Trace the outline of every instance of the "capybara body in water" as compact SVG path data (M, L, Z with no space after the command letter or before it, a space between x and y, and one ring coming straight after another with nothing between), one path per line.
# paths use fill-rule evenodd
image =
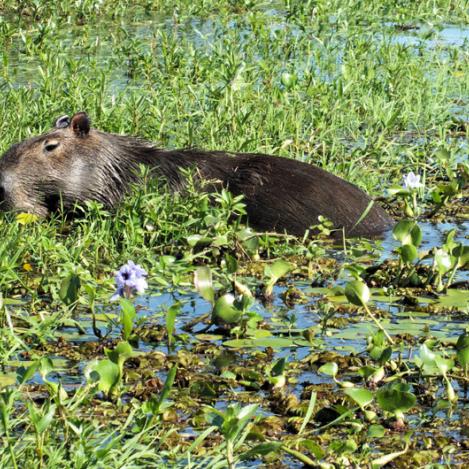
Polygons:
M233 154L219 151L179 150L162 150L141 139L101 132L90 128L90 121L86 113L80 112L69 118L65 116L58 119L51 131L12 146L0 160L0 209L25 211L45 216L62 205L66 209L71 209L78 202L93 200L101 202L107 207L114 207L127 191L131 183L138 182L138 166L142 164L149 166L155 176L164 176L172 190L184 188L184 177L180 169L194 167L200 177L211 181L210 188L225 187L235 195L244 194L249 223L257 230L284 232L300 236L312 225L317 224L319 215L323 215L332 221L337 228L344 228L346 236L373 236L381 233L391 226L393 220L375 203L361 222L356 224L372 200L355 186L315 166L290 159L259 154Z

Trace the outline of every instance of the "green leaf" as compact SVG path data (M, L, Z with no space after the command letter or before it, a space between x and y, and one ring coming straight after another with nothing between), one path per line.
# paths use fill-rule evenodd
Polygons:
M109 394L112 390L119 382L121 377L120 370L118 365L112 361L108 359L103 359L96 363L94 367L93 366L93 371L97 372L99 376L98 389L104 393Z
M235 274L238 268L238 263L235 257L228 254L225 254L225 261L226 269L229 274Z
M422 240L422 233L420 228L416 222L412 220L402 220L397 223L393 230L393 237L397 240L403 245L410 244L418 248Z
M367 436L370 438L382 438L385 434L385 429L382 425L376 424L372 424L368 429Z
M316 401L317 395L316 391L312 391L307 411L303 419L303 421L299 431L298 433L300 436L305 429L310 420L313 413Z
M59 298L63 301L65 305L69 306L77 301L81 283L79 276L74 273L72 273L62 280L61 285L59 292Z
M266 443L261 443L242 454L241 455L241 460L250 460L257 456L264 456L272 452L277 452L281 449L282 443L280 442L268 442Z
M171 345L173 341L173 335L175 328L175 323L176 317L179 313L181 308L181 304L179 303L175 303L175 304L168 308L166 315L166 328L168 336L168 343Z
M1 389L14 384L17 382L17 377L15 373L10 373L4 374L0 373L0 389Z
M190 247L201 246L207 246L211 244L212 240L212 238L206 237L203 236L198 234L194 234L194 235L189 236L185 239Z
M272 281L275 283L277 280L287 274L293 268L292 264L283 260L277 260L272 264L268 264L265 266L264 273Z
M450 256L447 252L442 249L437 249L435 250L434 259L434 263L439 274L443 275L451 269L452 265L451 257Z
M51 404L45 413L42 412L43 409L38 409L32 402L28 402L28 408L30 417L35 429L38 434L42 434L51 424L55 414L56 406Z
M216 324L236 324L240 322L242 315L242 311L238 310L234 305L234 296L231 294L225 294L217 300L214 306L212 313L212 321Z
M288 89L292 88L295 84L297 80L297 78L295 74L287 73L289 72L283 72L281 76L281 81L282 85L284 85L286 89Z
M198 267L194 275L194 283L196 288L199 293L204 299L212 304L214 303L214 291L213 287L211 270L207 267Z
M463 332L458 338L456 345L457 355L458 360L463 369L468 370L469 366L469 333Z
M18 224L22 225L26 225L34 223L38 221L39 219L38 215L27 213L20 213L16 216L16 220Z
M177 371L177 365L174 365L169 371L166 378L163 388L158 399L155 407L153 410L153 415L158 415L162 411L164 402L169 396L172 386L173 386Z
M454 247L451 251L452 256L456 259L457 259L457 264L458 268L464 267L465 265L469 263L469 245L465 245L459 244L458 245Z
M270 338L248 339L236 339L230 340L223 342L224 346L235 348L260 347L264 348L268 347L275 348L291 347L300 346L310 346L309 342L299 339L298 340L291 338L282 338L272 337Z
M407 452L407 446L404 450L391 453L382 456L378 458L371 461L371 465L372 469L377 469L388 464L393 460L400 456L401 456Z
M348 388L343 391L348 396L359 405L362 409L368 405L373 401L373 393L367 389L361 388Z
M379 405L383 410L393 413L400 412L406 412L416 405L416 396L410 392L401 390L398 386L387 386L378 390L376 394L376 398Z
M266 295L268 296L272 293L273 287L278 280L292 270L294 266L290 263L283 260L277 260L272 264L268 264L265 266L264 273L268 280L266 283Z
M357 306L363 306L367 304L370 298L370 292L368 286L363 282L359 280L348 282L345 288L345 295L349 302Z
M136 315L135 307L131 301L125 298L121 298L120 301L121 310L120 313L120 321L122 325L122 334L124 339L127 340L130 338L133 328L133 322Z
M372 208L374 204L374 200L371 200L368 204L364 211L361 214L359 218L352 227L351 230L352 231L354 230L356 226L357 226L365 219Z
M460 308L462 311L469 312L469 291L465 290L453 289L448 289L445 295L440 296L434 303L435 304L440 305L447 308Z
M40 363L39 361L35 361L35 362L31 364L28 368L26 368L22 366L17 369L17 380L19 384L23 384L30 380L38 370Z
M332 362L322 365L318 370L318 372L331 376L334 378L337 374L338 372L338 367L337 363L333 362Z
M418 258L418 251L416 247L412 244L403 244L398 250L399 253L401 258L404 262L408 264L412 262L416 259Z
M283 356L283 358L279 359L272 368L271 372L271 376L279 376L283 374L285 369L286 364L286 360Z

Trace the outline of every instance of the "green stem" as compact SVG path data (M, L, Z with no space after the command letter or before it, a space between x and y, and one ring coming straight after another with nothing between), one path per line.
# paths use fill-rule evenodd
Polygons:
M455 265L451 272L446 284L446 288L450 288L449 287L452 282L458 268L458 264L459 258L458 259L455 263Z
M227 440L226 453L228 468L229 469L234 469L235 467L233 453L233 445L231 440Z
M282 445L281 448L283 451L289 454L297 459L301 462L306 466L311 467L316 467L317 463L305 455L300 452L287 447L288 446Z
M417 195L416 191L413 191L412 196L413 210L415 218L416 217L418 216L418 212L417 199Z
M395 344L392 338L381 324L371 312L365 303L363 303L363 305L367 313L375 323L380 330L383 331L389 342L393 345Z
M8 422L4 419L3 422L2 422L5 428L5 434L11 459L14 469L18 469L18 468L15 455L13 449L10 439L9 430L7 426Z

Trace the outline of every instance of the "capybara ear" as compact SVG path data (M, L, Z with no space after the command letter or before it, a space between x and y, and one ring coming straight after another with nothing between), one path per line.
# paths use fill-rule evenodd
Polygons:
M70 117L66 115L63 115L56 120L54 125L55 127L55 128L59 129L68 127L70 124Z
M71 122L71 127L74 132L79 136L84 136L88 134L90 130L90 120L88 116L85 112L78 112L72 117Z

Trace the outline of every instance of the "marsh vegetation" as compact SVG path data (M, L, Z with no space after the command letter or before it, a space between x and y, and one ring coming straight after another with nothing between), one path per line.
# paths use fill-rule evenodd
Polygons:
M243 223L244 201L225 191L210 196L190 181L185 194L171 194L161 180L142 185L112 214L95 202L85 205L82 217L41 219L25 213L0 213L0 468L207 467L438 467L469 464L469 349L468 238L469 5L467 0L378 1L344 0L231 1L139 0L134 2L97 0L50 2L0 1L0 153L16 142L49 129L58 116L85 109L101 130L143 137L167 148L192 147L273 154L313 163L358 185L383 203L396 220L395 229L380 240L331 240L328 220L318 219L319 236L301 238L273 233L257 233Z

